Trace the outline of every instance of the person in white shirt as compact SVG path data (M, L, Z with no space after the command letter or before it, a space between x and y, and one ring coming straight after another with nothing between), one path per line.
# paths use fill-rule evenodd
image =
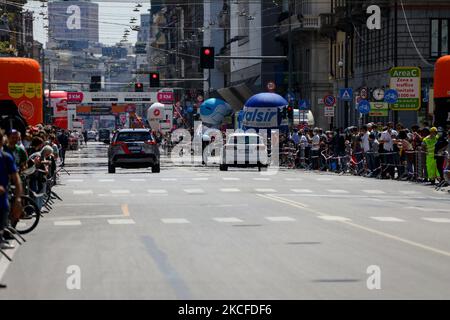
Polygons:
M393 179L395 178L395 172L394 159L393 148L394 142L393 135L391 127L387 127L382 133L379 142L383 144L383 153L381 153L382 171L382 178L387 178L386 175L388 173L390 178Z
M319 158L320 142L319 129L317 128L315 128L313 132L312 143L311 150L312 154L312 158L313 170L318 170L319 168Z

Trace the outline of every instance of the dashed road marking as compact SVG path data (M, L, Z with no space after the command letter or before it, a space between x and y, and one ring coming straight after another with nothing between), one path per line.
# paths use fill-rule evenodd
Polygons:
M161 178L161 181L177 181L177 178Z
M348 194L349 192L345 190L337 189L331 189L327 190L328 192L338 194Z
M109 191L113 194L130 194L130 190L111 190Z
M413 207L405 207L405 209L411 209L426 212L450 212L450 209L443 209L429 208Z
M70 183L75 182L82 182L85 180L81 179L68 179L67 182L72 182Z
M151 194L156 194L161 195L168 194L168 191L164 189L150 189L146 191Z
M253 180L258 181L271 181L271 179L269 178L253 178Z
M226 181L239 181L240 179L241 178L231 177L224 177L223 180Z
M206 192L202 189L197 189L193 188L195 189L184 189L185 192L189 194L202 194Z
M313 193L313 191L308 189L291 189L292 192L299 193Z
M130 178L132 179L128 179L132 182L144 182L147 180L143 179L135 178Z
M108 219L108 223L112 225L118 225L131 224L135 224L135 221L132 219Z
M301 178L286 178L283 180L288 181L303 181L303 179Z
M162 222L166 224L187 224L191 223L186 219L178 218L164 218L166 219L161 219Z
M327 221L351 221L351 219L345 217L337 216L330 216L325 215L321 216L318 216L319 218L324 220Z
M244 221L238 218L232 217L226 217L224 218L214 218L212 219L220 223L239 223Z
M383 222L403 222L406 221L395 217L371 217L371 219Z
M54 224L56 226L79 226L81 225L81 221L79 220L69 220L65 221L55 221Z
M113 182L116 180L112 179L100 179L97 181L102 182Z
M268 188L259 188L255 189L256 192L263 193L274 193L278 192L274 189Z
M197 178L192 178L193 181L207 181L210 179L206 177L199 177Z
M226 193L240 192L240 189L236 188L221 188L220 191Z
M381 190L362 190L362 192L370 194L385 194L385 192Z
M270 221L273 222L289 222L296 221L296 220L290 217L266 217L265 219Z
M421 218L424 220L436 223L450 223L450 219L448 218Z
M91 190L73 190L73 194L76 195L80 195L93 194L93 191Z

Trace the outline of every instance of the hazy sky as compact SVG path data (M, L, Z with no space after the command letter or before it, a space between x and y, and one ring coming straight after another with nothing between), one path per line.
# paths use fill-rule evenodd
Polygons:
M117 2L91 1L99 4L99 34L100 42L107 44L114 44L120 41L126 27L130 25L130 18L133 17L137 18L135 25L140 25L140 14L147 13L150 6L150 0L142 1L132 0L132 2ZM36 40L42 43L47 43L47 29L43 29L43 25L49 21L44 19L40 12L47 14L47 7L43 8L41 7L42 3L35 1L28 1L24 8L34 12L35 21L34 22L34 36ZM136 43L137 36L137 32L130 30L128 38L129 42ZM138 3L142 4L139 12L133 12L134 9Z

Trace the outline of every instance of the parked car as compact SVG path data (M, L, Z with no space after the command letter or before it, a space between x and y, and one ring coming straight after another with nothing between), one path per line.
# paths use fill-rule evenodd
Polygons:
M116 132L108 149L108 173L115 173L116 167L127 168L146 168L151 167L153 173L160 173L160 156L159 147L155 139L152 135L150 129L123 129Z
M229 167L258 167L259 172L264 167L268 167L268 154L267 147L264 143L263 137L256 133L236 133L229 135L222 151L220 163L220 171L227 171Z

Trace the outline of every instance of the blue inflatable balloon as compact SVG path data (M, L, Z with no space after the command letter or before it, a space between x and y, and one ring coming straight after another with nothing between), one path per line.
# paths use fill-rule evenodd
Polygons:
M200 115L202 122L211 125L216 126L221 125L225 117L231 115L233 111L230 105L229 105L224 101L220 99L213 98L205 100L201 105L200 108Z
M279 116L279 109L287 106L288 102L280 95L273 93L260 93L251 97L246 103L243 110L243 130L252 129L277 129L287 125L288 124L283 123L281 118Z

